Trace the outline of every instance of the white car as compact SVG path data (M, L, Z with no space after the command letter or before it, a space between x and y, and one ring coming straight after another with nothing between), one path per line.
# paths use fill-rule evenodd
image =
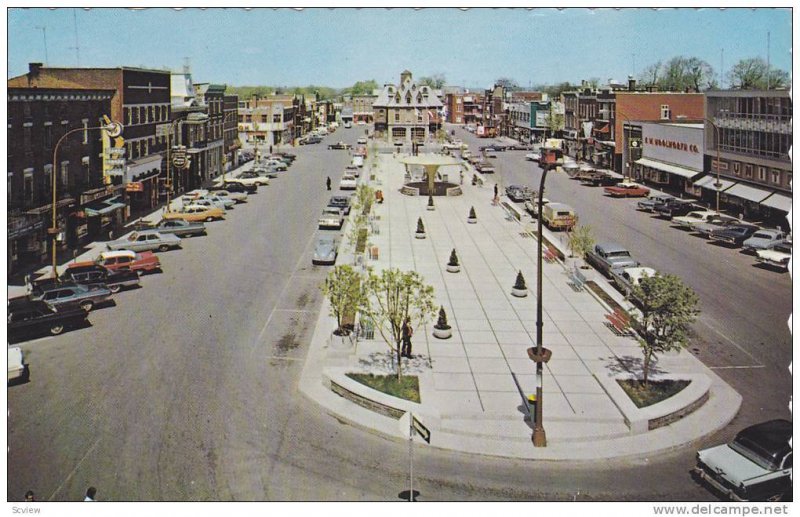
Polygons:
M696 210L698 211L693 211L684 216L677 216L672 218L672 223L677 226L684 229L693 229L695 224L708 222L709 220L718 215L717 212L710 210Z
M534 194L531 200L525 201L524 206L529 213L535 217L538 215L538 195ZM543 197L542 202L542 206L547 205L551 201L547 198Z
M22 349L18 346L13 346L8 348L7 356L8 360L7 364L8 374L7 383L10 384L19 380L24 380L27 369L24 360L24 355Z
M352 161L351 163L357 167L363 167L364 160L362 156L358 155L354 156L353 155Z
M643 278L656 276L656 270L652 268L638 266L636 267L630 267L619 270L613 268L609 271L612 279L620 292L626 296L630 296L634 287L640 285Z
M357 186L357 178L353 175L346 174L342 176L340 181L339 188L341 190L356 190Z
M365 137L361 137L357 139L357 144L367 144L367 138Z
M185 194L180 198L182 203L185 205L191 204L195 200L203 197L208 195L209 191L204 189L197 189L190 191Z
M218 208L224 211L226 210L224 203L220 201L213 200L207 197L202 197L204 198L199 198L194 200L191 204L197 206L197 205L202 206L209 208Z
M247 192L231 192L227 190L215 190L211 192L211 193L223 199L229 199L234 201L234 203L242 203L247 201L248 197Z
M218 207L221 204L224 209L232 208L235 204L234 200L228 197L224 197L213 193L210 193L203 198L207 199L217 204Z
M756 250L756 258L757 262L779 269L788 270L788 266L792 256L792 244L786 241L777 245L770 249L760 250Z
M268 178L248 171L241 174L239 177L229 178L225 181L233 181L241 183L245 185L255 185L260 186L265 185L269 185L269 180ZM221 178L217 178L217 184L221 186L223 182Z
M541 157L539 153L529 153L525 155L526 160L539 162Z
M328 206L322 209L322 214L318 220L318 229L334 229L338 230L342 228L344 220L344 217L340 208Z

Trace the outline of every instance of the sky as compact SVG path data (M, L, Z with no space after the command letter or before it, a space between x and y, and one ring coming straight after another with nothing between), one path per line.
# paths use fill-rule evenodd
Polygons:
M314 9L182 9L152 8L134 11L120 8L73 9L13 8L7 10L7 78L27 73L29 62L42 62L55 67L107 67L130 66L180 71L188 61L194 81L236 85L306 86L311 84L341 88L362 80L375 79L379 85L399 82L399 73L408 68L415 77L443 74L448 84L487 89L498 77L513 78L521 87L567 81L574 84L589 78L626 80L629 74L637 76L647 65L679 55L698 57L708 62L718 75L721 65L726 73L740 58L767 57L769 32L770 65L791 72L792 22L790 9L657 9L647 8L595 9L577 8L543 9L436 8L415 10L407 8Z

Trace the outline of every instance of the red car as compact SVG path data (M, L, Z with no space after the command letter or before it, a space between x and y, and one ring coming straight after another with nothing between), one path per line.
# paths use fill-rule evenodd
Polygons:
M605 193L612 197L645 197L649 195L650 191L649 189L638 184L630 182L621 182L613 186L609 186L604 188Z
M118 251L109 251L103 252L95 259L94 263L99 264L113 271L122 270L129 270L134 271L140 274L162 270L159 258L152 251L146 251L138 253L128 250L120 250ZM69 264L68 268L84 266L94 264L89 262L77 262Z

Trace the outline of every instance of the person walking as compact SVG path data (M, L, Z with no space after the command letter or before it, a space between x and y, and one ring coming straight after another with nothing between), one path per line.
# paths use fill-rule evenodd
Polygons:
M28 502L35 502L35 496L33 491L32 490L28 490L25 495L25 501Z
M498 186L495 182L494 187L494 193L493 202L492 200L493 205L497 205L499 202L499 191Z
M402 332L402 344L401 355L402 357L411 358L411 353L412 347L411 338L413 334L413 329L410 322L410 318L407 317L403 325Z
M328 176L326 180L326 186L328 191L332 190L331 189L331 178Z
M91 486L87 489L84 501L85 502L95 502L96 500L96 494L97 490L95 487Z

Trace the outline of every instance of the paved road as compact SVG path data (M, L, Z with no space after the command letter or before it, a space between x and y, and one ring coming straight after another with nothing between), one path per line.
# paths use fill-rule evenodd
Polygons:
M773 418L791 418L788 403L791 392L791 377L787 368L792 358L791 339L787 323L792 304L791 280L788 273L780 273L755 266L755 259L736 250L722 247L684 231L671 228L669 222L635 210L636 199L614 199L604 196L602 188L585 186L563 174L548 173L545 197L551 200L565 202L576 208L581 224L590 224L597 242L614 241L628 248L637 260L660 271L676 274L696 291L700 299L701 316L695 325L690 350L744 396L744 401L739 414L722 435L727 438L743 426ZM493 160L499 169L495 179L503 187L509 184L526 184L537 190L542 173L537 164L524 160L524 151L506 151ZM460 128L452 127L458 136L474 150L492 140L479 138Z
M92 328L24 343L32 371L31 382L9 389L9 500L20 500L25 491L32 488L41 500L77 500L89 484L97 486L100 500L132 501L207 500L395 500L408 483L408 445L355 429L328 416L298 393L297 384L321 302L318 288L327 269L309 265L317 214L325 202L324 178L330 174L335 185L350 156L344 151L326 151L326 144L341 139L352 142L363 133L363 125L328 136L324 143L295 150L300 157L287 173L231 212L225 222L210 223L209 236L185 240L183 250L161 254L165 273L144 277L142 289L116 294L117 306L92 312ZM577 464L553 464L478 457L417 447L415 453L415 486L425 500L705 500L714 498L688 478L694 452L688 449L646 460Z

